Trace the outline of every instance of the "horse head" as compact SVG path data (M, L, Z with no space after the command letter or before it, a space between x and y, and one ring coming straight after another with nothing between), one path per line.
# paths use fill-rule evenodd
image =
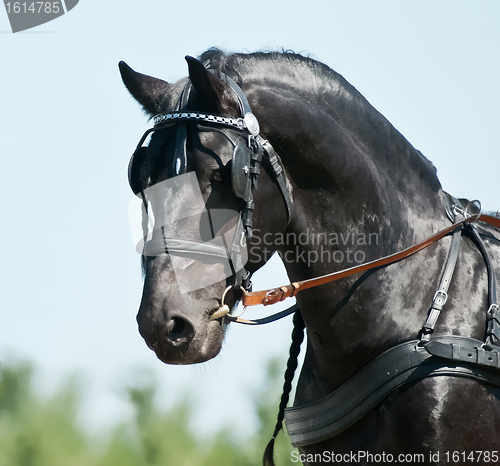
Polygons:
M258 122L250 110L250 105L237 84L228 77L210 71L198 60L187 56L190 77L173 84L138 73L121 61L120 68L124 84L148 115L155 118L155 126L141 141L129 165L129 180L134 193L142 199L145 231L141 249L145 278L142 299L137 317L140 332L147 344L163 362L171 364L188 364L205 362L219 353L230 317L227 313L242 295L241 290L249 289L250 275L268 259L269 255L257 254L255 248L262 243L262 235L286 229L288 214L268 163L260 170L264 141L259 135ZM247 252L251 247L254 253L250 259ZM254 104L252 110L259 112L259 106ZM254 191L258 179L260 188ZM147 137L150 144L144 146Z

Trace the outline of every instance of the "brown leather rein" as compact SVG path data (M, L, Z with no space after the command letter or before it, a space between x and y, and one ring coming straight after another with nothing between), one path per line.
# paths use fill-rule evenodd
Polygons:
M433 244L465 223L469 223L480 221L494 226L500 229L500 218L489 215L479 213L471 215L456 223L444 229L427 239L419 243L401 251L367 263L318 277L291 283L287 285L270 289L252 292L244 292L241 302L244 307L259 305L265 306L277 303L294 296L300 291L328 283L379 267L388 265L409 257ZM224 317L230 321L239 323L252 325L271 322L294 312L298 306L294 306L286 310L262 319L252 320L248 320L229 314ZM467 207L464 212L467 213Z

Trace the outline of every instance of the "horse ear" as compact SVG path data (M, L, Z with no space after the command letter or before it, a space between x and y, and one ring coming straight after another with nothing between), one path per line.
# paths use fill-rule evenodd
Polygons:
M200 61L190 56L186 56L185 58L188 64L189 72L189 76L194 88L203 96L209 106L216 112L222 112L222 103L225 86L223 81L208 71Z
M170 85L169 83L160 79L149 76L136 72L123 61L119 61L119 67L122 79L126 87L131 94L143 107L145 111L151 115L154 115L162 112L162 103L167 96Z

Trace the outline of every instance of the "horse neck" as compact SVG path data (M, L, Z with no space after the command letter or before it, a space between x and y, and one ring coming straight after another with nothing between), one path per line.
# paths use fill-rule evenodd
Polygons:
M288 243L281 251L289 277L294 281L304 280L373 260L406 248L428 237L449 224L445 211L445 198L433 166L381 115L358 94L339 88L337 93L321 97L323 105L313 99L303 102L286 100L287 92L283 90L268 96L269 113L262 112L261 120L264 132L282 158L293 187L294 217L287 231ZM301 292L297 298L308 330L308 358L314 361L308 365L314 375L303 374L302 385L309 380L315 387L324 386L323 394L327 393L375 355L390 341L396 341L418 331L425 309L421 305L438 281L441 263L437 261L426 271L425 260L432 260L426 251L416 259L375 273L372 278L367 274ZM406 311L413 317L388 328L380 328L381 316L391 321L394 304L404 300L404 288L412 284L394 285L401 272L397 267L405 267L405 277L417 277L426 272L428 281L414 293L415 307ZM383 337L366 340L367 329L372 329ZM445 254L447 246L442 242L433 253ZM336 366L335 376L327 370Z
M342 242L370 240L376 245L365 252L366 259L371 260L410 246L435 233L437 228L444 228L448 221L445 212L446 199L432 164L418 151L378 112L353 88L339 77L337 83L330 83L330 92L298 99L299 91L284 88L267 97L268 105L264 107L261 119L265 133L281 157L292 183L295 208L294 219L288 230L294 235L307 234L326 234ZM292 265L288 271L297 279L295 271ZM316 266L316 272L328 272ZM350 265L338 262L339 267Z

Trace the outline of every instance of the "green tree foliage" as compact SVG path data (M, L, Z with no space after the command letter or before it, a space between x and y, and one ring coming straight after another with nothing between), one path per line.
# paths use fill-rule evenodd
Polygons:
M29 364L21 363L0 366L0 466L260 466L264 449L274 429L280 394L282 364L273 361L269 364L264 386L255 396L254 403L260 422L260 427L255 435L245 440L236 440L228 428L215 433L211 439L200 439L189 430L192 403L189 397L170 410L161 410L158 405L154 384L127 387L124 391L135 412L134 418L115 426L103 436L106 441L96 442L77 421L80 405L81 384L75 377L49 398L42 398L35 392L33 380L33 369ZM276 458L278 466L291 464L291 448L286 434L281 433L276 444Z

